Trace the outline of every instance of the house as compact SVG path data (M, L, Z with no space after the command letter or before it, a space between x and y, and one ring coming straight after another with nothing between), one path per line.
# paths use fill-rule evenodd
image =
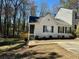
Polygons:
M74 29L76 29L79 22L79 12L75 11L77 10L71 9L60 8L60 9L55 17L57 19L63 20L64 21L68 23L74 27Z
M49 37L55 38L59 37L64 38L68 38L72 36L71 31L72 33L72 24L69 23L60 19L56 18L50 15L52 14L48 13L46 16L40 17L30 16L29 23L30 35L34 37L43 38L51 38ZM72 15L71 18L68 19L72 19ZM65 17L65 16L64 15L64 17ZM67 19L67 18L66 17L66 19Z
M71 25L73 25L73 19L74 21L73 14L73 10L69 9L61 8L60 9L55 17L57 19L63 20L64 21L70 24Z

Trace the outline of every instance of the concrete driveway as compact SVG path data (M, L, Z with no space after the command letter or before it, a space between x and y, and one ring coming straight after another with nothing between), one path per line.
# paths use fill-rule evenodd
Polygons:
M30 47L32 45L38 45L49 44L56 43L61 47L75 54L79 55L79 39L77 38L78 39L70 40L34 40L29 42Z

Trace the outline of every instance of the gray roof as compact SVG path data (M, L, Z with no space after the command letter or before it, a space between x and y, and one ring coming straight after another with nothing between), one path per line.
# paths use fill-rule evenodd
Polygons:
M40 18L35 16L30 16L29 19L29 23L33 23L38 21L36 20Z

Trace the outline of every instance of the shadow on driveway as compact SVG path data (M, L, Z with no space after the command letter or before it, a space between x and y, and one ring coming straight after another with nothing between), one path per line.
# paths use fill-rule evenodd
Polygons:
M49 55L43 56L43 55L47 53L40 53L35 51L29 50L31 51L24 52L23 54L17 53L5 53L1 55L0 54L0 59L24 59L22 58L31 59L54 59L61 58L63 56L58 54L59 53L53 52L47 54Z

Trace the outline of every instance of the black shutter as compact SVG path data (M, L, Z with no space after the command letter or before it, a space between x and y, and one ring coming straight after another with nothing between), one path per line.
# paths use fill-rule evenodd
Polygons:
M43 32L45 32L45 24L43 27Z
M54 32L54 26L52 26L52 32Z
M67 27L65 27L65 33L67 33Z

